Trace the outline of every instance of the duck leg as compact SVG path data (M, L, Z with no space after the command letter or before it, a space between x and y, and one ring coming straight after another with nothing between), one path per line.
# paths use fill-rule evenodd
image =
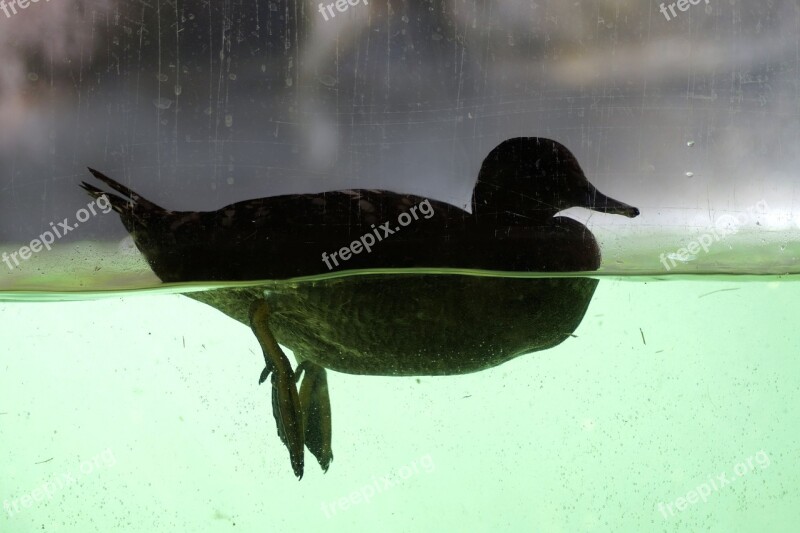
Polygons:
M327 472L333 457L331 445L332 439L331 408L327 382L326 369L309 361L303 361L297 366L296 379L303 375L299 396L302 408L305 444L308 449L317 459L323 471Z
M259 381L260 385L271 375L273 413L277 427L278 434L284 444L288 449L293 470L298 479L302 479L304 464L304 438L302 409L295 381L295 375L288 360L275 339L269 327L270 310L265 300L256 300L251 306L249 315L251 327L261 346L265 358L266 366Z

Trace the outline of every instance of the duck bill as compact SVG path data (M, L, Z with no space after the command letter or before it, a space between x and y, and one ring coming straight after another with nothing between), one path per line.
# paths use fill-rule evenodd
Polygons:
M592 186L587 195L585 206L592 210L605 213L621 215L630 218L634 218L640 214L639 209L609 197L605 195Z

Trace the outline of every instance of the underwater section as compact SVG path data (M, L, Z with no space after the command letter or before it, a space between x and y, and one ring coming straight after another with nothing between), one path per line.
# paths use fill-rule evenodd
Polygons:
M285 531L498 531L792 531L800 518L800 463L796 460L800 366L795 322L800 283L778 281L741 283L727 280L642 282L603 279L582 322L569 340L550 350L529 354L483 372L447 377L381 377L328 372L335 428L334 459L327 473L310 466L299 483L288 467L285 449L275 434L267 389L256 381L264 362L249 328L181 295L142 295L91 302L1 304L3 341L7 349L0 378L0 440L6 449L1 462L0 504L7 501L12 511L0 510L0 530L16 533L58 532Z

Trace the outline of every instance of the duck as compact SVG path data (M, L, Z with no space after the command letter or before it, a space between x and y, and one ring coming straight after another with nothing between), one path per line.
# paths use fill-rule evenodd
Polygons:
M105 196L154 272L164 282L254 282L247 286L225 287L184 294L252 328L266 361L258 383L270 380L273 417L280 440L288 450L293 473L301 480L304 472L304 449L308 449L326 473L332 461L332 415L326 370L361 375L407 376L464 374L488 369L520 356L559 345L571 336L583 319L598 282L588 276L540 277L552 272L589 273L600 268L601 250L590 230L576 220L556 214L573 206L634 219L640 210L601 193L588 180L574 155L559 141L537 137L521 137L503 141L484 158L473 192L470 211L430 198L382 190L345 190L250 199L207 212L173 211L162 208L99 171L88 169L111 192L84 181L80 186L95 199ZM293 368L281 345L291 349L297 365Z

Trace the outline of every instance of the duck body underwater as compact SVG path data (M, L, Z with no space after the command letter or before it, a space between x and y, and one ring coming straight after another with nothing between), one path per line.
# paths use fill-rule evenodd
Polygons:
M565 208L578 207L635 218L639 210L606 196L589 183L573 154L559 142L542 138L514 138L499 144L484 160L473 192L472 213L428 198L385 191L362 190L270 197L239 202L211 212L176 212L163 209L98 171L90 169L94 176L115 192L106 192L86 182L81 185L94 198L106 196L157 276L164 282L217 281L264 281L256 286L217 289L184 294L213 307L252 328L262 348L266 364L260 382L270 379L273 412L279 436L288 449L293 471L301 479L304 469L304 448L308 449L326 472L332 460L332 419L326 369L353 374L397 376L462 374L488 369L521 355L554 347L569 337L581 323L598 281L587 277L503 277L501 273L589 272L600 267L600 248L588 228L571 218L554 216ZM392 269L392 273L373 273L303 281L276 281L329 273L331 264L324 261L326 253L353 247L381 227L391 230L367 252L339 255L347 258L336 270ZM418 269L475 269L497 274L484 276L441 273L419 273ZM279 344L289 347L298 361L294 370ZM411 210L425 204L424 217Z

